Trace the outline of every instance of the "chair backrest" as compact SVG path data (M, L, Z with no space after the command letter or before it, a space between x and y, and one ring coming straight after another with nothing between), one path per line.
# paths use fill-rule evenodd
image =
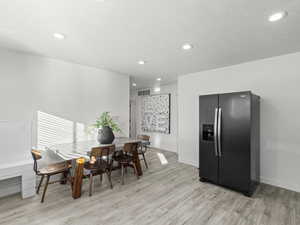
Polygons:
M112 156L114 153L115 149L115 145L113 144L105 146L97 147L92 148L91 152L90 157L94 156L97 160L104 161L105 161L109 164L112 163Z
M123 152L124 151L126 153L134 154L137 153L139 144L141 142L133 142L129 143L126 143L124 146Z
M138 135L137 138L138 139L146 141L149 141L150 140L150 136L146 135Z
M41 151L37 150L31 150L32 157L34 161L33 169L37 175L38 171L37 160L41 159L42 158Z

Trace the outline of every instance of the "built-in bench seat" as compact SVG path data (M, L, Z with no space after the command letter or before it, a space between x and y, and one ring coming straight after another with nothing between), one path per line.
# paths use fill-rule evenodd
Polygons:
M1 165L0 168L0 197L13 194L20 192L21 192L22 198L26 198L31 197L35 195L35 176L32 169L33 165L33 162L29 161L25 162L18 162L20 163ZM14 178L20 178L18 179L12 179Z

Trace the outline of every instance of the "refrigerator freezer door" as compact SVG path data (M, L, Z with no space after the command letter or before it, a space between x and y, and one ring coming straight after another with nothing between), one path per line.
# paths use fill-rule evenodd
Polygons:
M215 109L218 108L218 95L206 95L204 96L200 96L199 101L199 110L200 114L199 123L200 127L199 138L199 173L200 177L209 180L209 181L217 183L218 179L218 158L217 154L218 152L216 148L217 147L216 138L216 132L217 120L215 121L217 117L216 113L219 111ZM214 138L207 139L207 130L208 126L214 129L210 129L210 134Z
M251 92L240 92L238 93L232 93L219 95L219 106L222 112L221 118L222 124L221 122L220 140L222 155L219 159L219 184L241 191L247 191L249 187L250 173L250 146L251 100Z

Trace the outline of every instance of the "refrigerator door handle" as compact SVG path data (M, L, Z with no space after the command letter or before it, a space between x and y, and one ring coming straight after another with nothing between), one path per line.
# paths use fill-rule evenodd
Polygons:
M221 145L221 131L222 115L222 110L223 109L219 108L218 113L218 132L217 130L218 136L218 154L220 158L222 156Z
M217 134L218 114L218 108L215 108L214 124L214 144L215 154L217 158L218 156L218 143Z

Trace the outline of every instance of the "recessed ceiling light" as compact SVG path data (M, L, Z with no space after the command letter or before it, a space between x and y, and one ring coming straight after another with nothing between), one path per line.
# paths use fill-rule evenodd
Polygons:
M154 89L154 92L160 92L160 88L158 87Z
M161 81L161 78L158 78L155 80L160 81Z
M280 11L282 12L278 12L273 14L269 16L269 20L270 22L274 22L282 19L287 16L287 12L285 11Z
M133 85L134 87L138 85L136 83L132 83L132 87Z
M190 44L186 43L187 44L182 45L182 49L185 50L189 50L193 48L194 47Z
M138 62L139 65L144 65L146 62L142 60L141 60L139 61Z
M64 35L60 33L54 33L53 36L54 38L59 39L61 40L65 38L65 35Z

